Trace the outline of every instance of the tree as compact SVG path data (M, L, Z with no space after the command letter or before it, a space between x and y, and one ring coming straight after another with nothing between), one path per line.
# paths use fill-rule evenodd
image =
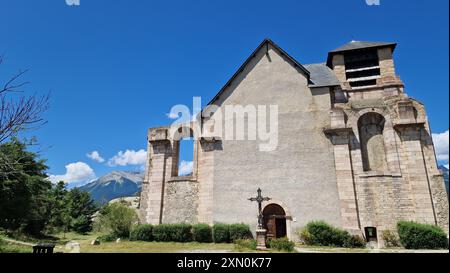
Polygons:
M66 204L66 197L68 192L65 183L61 181L54 185L50 193L50 210L51 218L50 216L49 226L57 229L61 227L65 233L70 227L70 219L68 219L68 214Z
M95 212L97 208L90 194L86 192L82 191L77 188L74 188L68 192L65 201L67 208L67 215L71 218L70 229L76 232L81 233L86 233L92 230L92 217Z
M0 155L1 159L0 170L0 226L9 229L15 230L21 227L26 231L33 234L40 233L49 220L50 216L48 194L51 188L51 182L47 180L45 160L39 159L37 154L27 151L27 145L14 138L11 141L0 145Z
M89 193L81 191L76 188L68 191L64 182L60 180L52 189L50 195L51 218L49 222L49 226L54 229L63 230L65 237L65 233L71 230L80 233L85 233L92 230L92 221L91 219L93 214L97 209Z
M45 123L45 121L42 117L42 115L48 108L49 95L39 96L34 95L30 96L20 95L24 92L20 89L30 82L20 81L20 80L27 70L20 72L13 76L2 86L0 84L0 143L15 136L20 132L33 127L37 127ZM0 55L0 63L1 65L3 60Z
M26 150L28 145L15 138L10 141L0 145L1 162L0 167L0 227L13 231L19 230L34 235L38 235L46 228L62 229L66 232L72 230L82 234L92 230L92 217L97 209L89 193L81 191L76 188L68 191L63 181L53 186L46 174L47 167L44 160L38 158L37 154Z
M99 218L100 226L105 228L109 230L112 234L118 237L123 237L128 238L133 225L137 223L137 215L134 210L119 202L117 202L108 204L101 209L99 214Z

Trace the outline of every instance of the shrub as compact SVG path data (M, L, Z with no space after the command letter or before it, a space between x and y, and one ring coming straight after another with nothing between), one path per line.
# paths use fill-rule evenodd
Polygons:
M233 224L229 225L229 237L232 242L239 239L251 239L253 238L252 234L248 225L242 224Z
M384 242L386 247L397 247L401 246L398 236L393 231L389 230L384 230L381 235L382 239Z
M105 235L99 236L97 239L98 241L103 242L111 242L115 241L118 237L114 234L107 234Z
M154 226L152 234L155 240L156 241L163 242L167 242L172 241L172 231L170 230L170 226L165 224L160 224L162 225L158 225Z
M300 240L303 244L309 245L313 245L312 237L307 228L303 228L305 229L301 229L299 234Z
M339 247L348 247L352 248L361 247L365 247L365 243L363 239L359 236L354 236L350 235L347 231L342 230L332 226L322 221L314 221L307 224L305 228L300 232L300 237L305 244L312 245L324 246Z
M212 230L210 226L206 224L197 224L192 227L192 230L193 240L197 242L208 243L212 242Z
M294 242L290 241L289 240L289 239L285 237L286 238L278 238L270 239L268 242L268 244L269 248L276 249L282 251L286 251L291 252L294 250L295 244Z
M225 224L218 223L213 225L213 241L216 243L227 243L230 241L229 232L229 226Z
M348 234L345 239L343 245L343 247L348 248L365 248L366 246L366 242L361 236L353 235Z
M152 235L153 230L153 226L148 224L142 224L144 225L139 225L132 229L131 233L130 234L130 240L133 241L152 241L153 239L153 233Z
M191 232L192 226L188 224L175 224L174 226L173 224L174 235L173 240L176 242L187 242L192 241L192 234Z
M242 250L247 249L256 250L257 246L257 244L256 240L252 239L236 239L234 242L234 243L238 249Z
M309 236L308 241L307 239L307 244L311 245L328 246L334 246L338 247L343 246L344 242L346 236L345 236L344 232L322 221L314 221L307 224L305 231Z
M86 215L82 215L78 217L73 219L71 225L71 229L78 233L82 234L86 234L88 232L92 230L92 220L88 217Z
M129 208L122 204L118 202L104 206L100 211L99 219L100 223L100 226L104 227L113 234L117 236L117 237L128 238L133 225L137 223L137 215L134 209Z
M153 227L153 236L156 241L169 242L169 241L178 242L187 242L192 241L192 234L191 232L192 226L188 224L162 224Z
M448 248L448 241L446 233L439 227L434 225L424 224L413 222L401 221L397 223L397 227L400 240L403 246L408 249L444 249Z

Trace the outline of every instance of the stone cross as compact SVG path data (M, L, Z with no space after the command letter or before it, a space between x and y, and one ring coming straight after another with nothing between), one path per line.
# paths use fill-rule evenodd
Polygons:
M258 219L258 229L263 229L263 221L262 206L262 202L271 200L271 198L267 197L262 197L260 188L258 188L256 197L249 198L248 200L252 201L256 201L258 204L258 212L259 210Z

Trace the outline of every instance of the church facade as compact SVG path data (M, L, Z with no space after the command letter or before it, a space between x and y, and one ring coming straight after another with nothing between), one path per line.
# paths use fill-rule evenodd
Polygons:
M265 39L220 91L192 122L148 129L148 161L141 194L140 217L142 222L151 224L172 223L244 223L255 229L258 221L257 204L248 200L260 187L263 195L272 198L262 203L263 223L270 237L287 237L293 240L298 240L298 230L312 220L322 220L382 244L381 232L387 229L394 230L399 219L439 225L448 232L448 198L443 178L438 169L429 125L424 105L406 94L403 83L396 73L393 58L396 43L353 41L329 53L325 63L302 65L272 41ZM179 176L180 140L187 137L194 137L193 169L191 175ZM276 140L255 138L252 130L261 128L260 120L276 123ZM239 119L243 119L244 131L237 139L239 128L231 131L234 138L228 137L227 124L239 124ZM224 115L222 109L238 105L247 112L243 115ZM249 112L255 109L268 111L256 111L254 120Z

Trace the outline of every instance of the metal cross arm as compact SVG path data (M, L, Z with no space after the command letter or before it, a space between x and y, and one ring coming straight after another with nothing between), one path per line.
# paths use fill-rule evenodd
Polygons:
M259 211L258 218L258 228L261 229L263 228L262 217L263 219L262 210L262 202L271 200L271 198L267 197L263 197L261 193L262 192L260 188L259 187L257 191L257 195L258 196L247 199L250 201L256 201L258 204L258 213Z

